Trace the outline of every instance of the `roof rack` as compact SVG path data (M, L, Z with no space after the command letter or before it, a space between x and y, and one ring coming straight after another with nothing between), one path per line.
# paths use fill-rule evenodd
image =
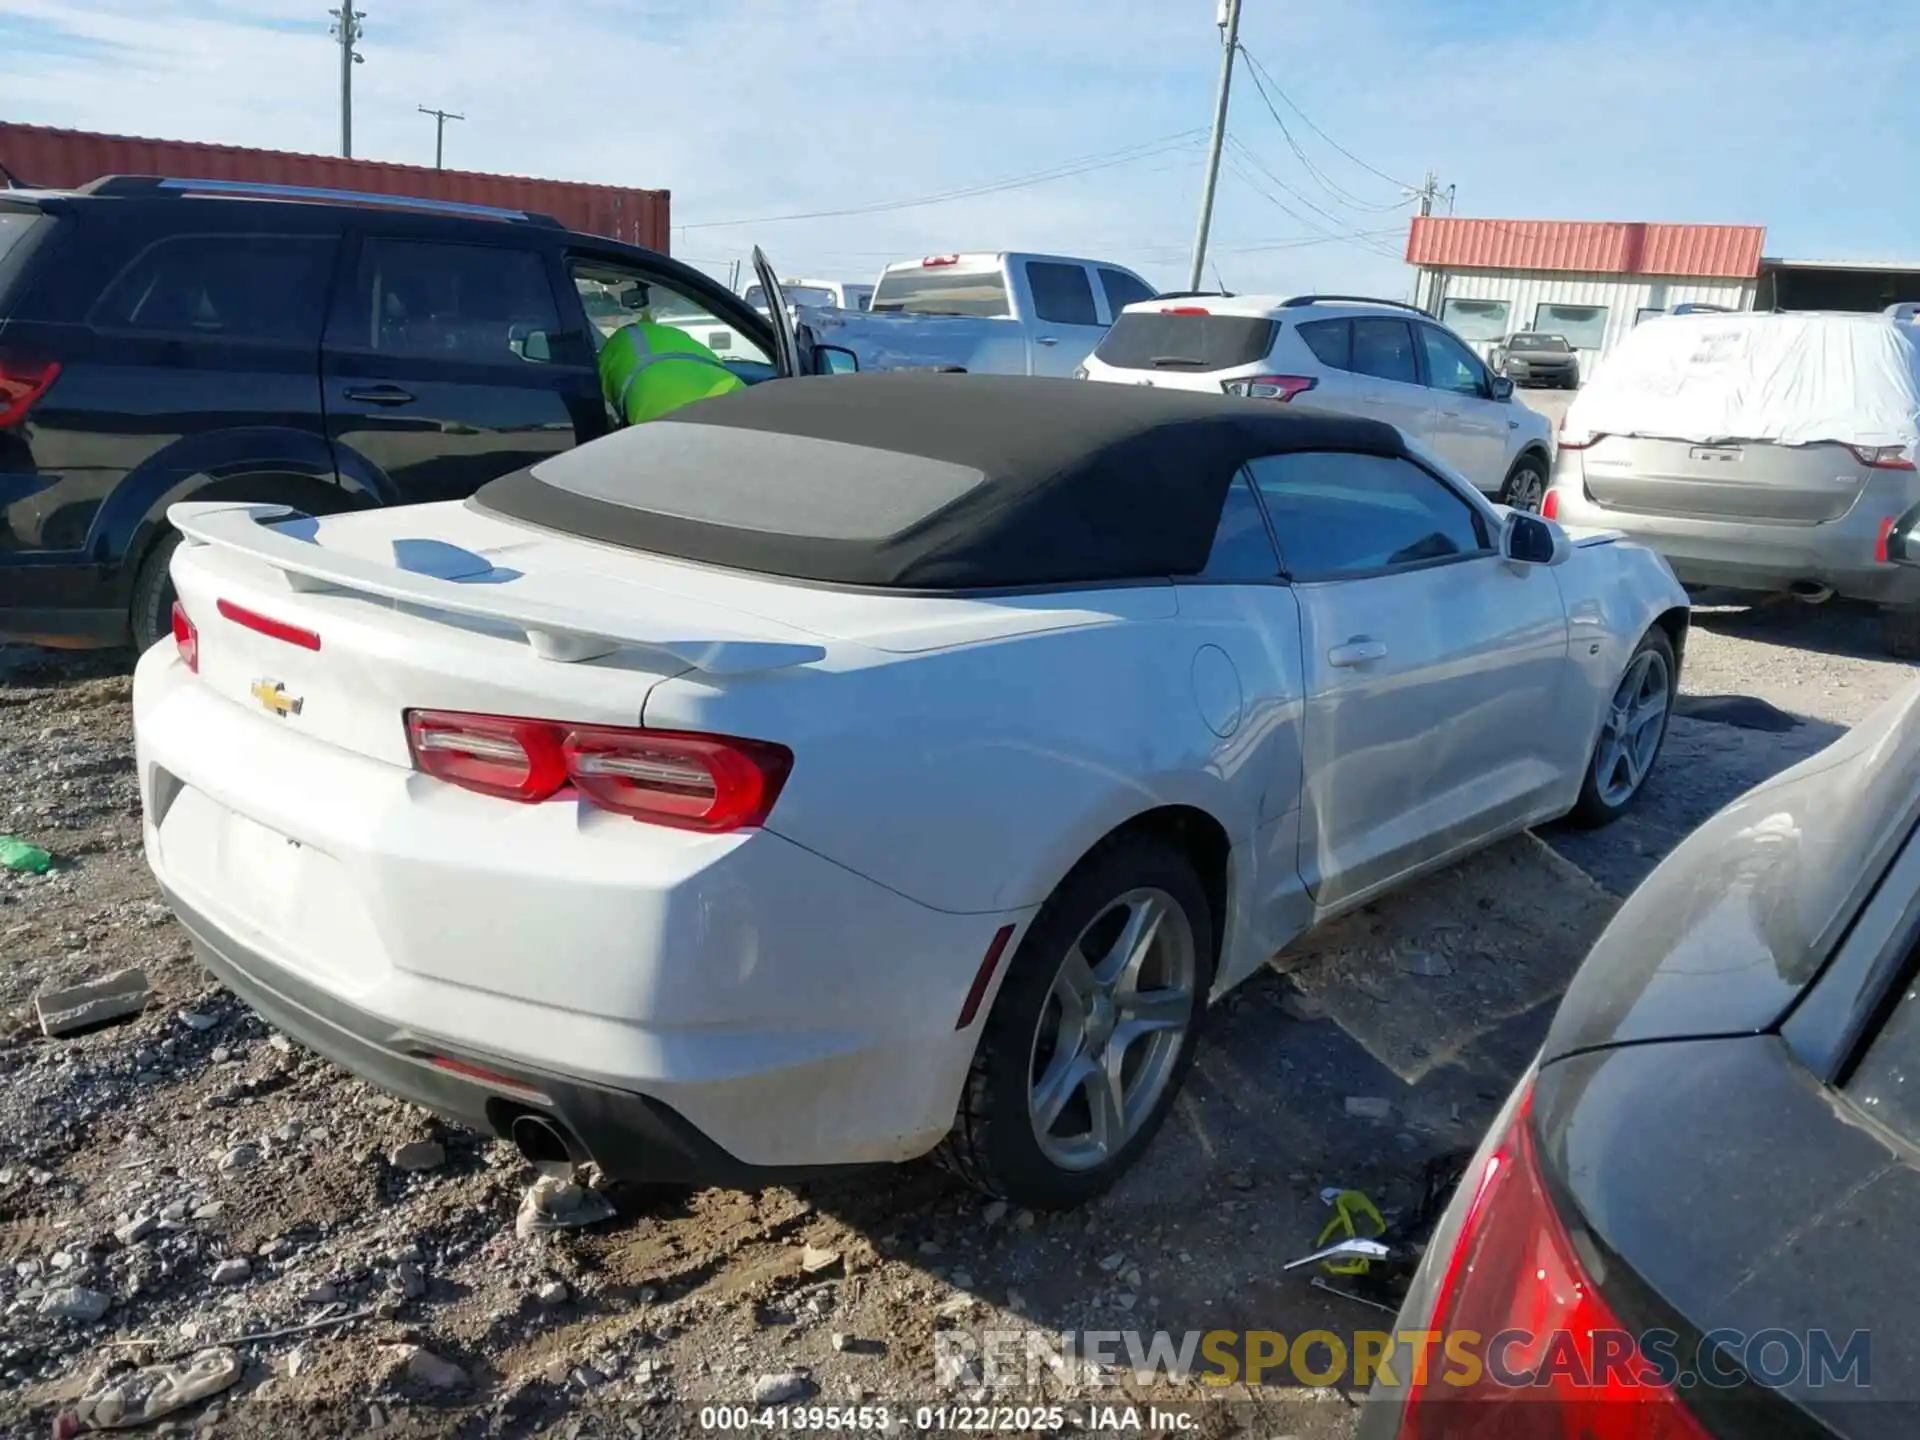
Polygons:
M1280 302L1280 308L1290 308L1323 303L1352 303L1383 306L1409 311L1431 319L1435 318L1430 311L1412 303L1376 297L1336 294L1313 294L1290 297Z
M536 225L552 228L564 228L558 219L543 213L429 198L339 189L232 180L122 175L105 176L80 188L82 193L99 196L194 196L322 202L426 212Z

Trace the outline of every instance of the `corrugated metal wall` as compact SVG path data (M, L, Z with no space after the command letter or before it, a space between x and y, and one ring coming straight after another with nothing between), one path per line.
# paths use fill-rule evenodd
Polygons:
M323 187L445 200L546 213L570 228L666 252L669 246L670 192L458 171L237 147L117 136L0 122L0 162L24 183L67 189L110 174L153 175Z
M1428 274L1425 291L1435 312L1445 318L1445 299L1504 300L1509 306L1504 328L1508 334L1534 328L1539 305L1556 304L1603 307L1608 311L1599 346L1580 346L1582 375L1589 373L1593 362L1631 330L1641 309L1671 310L1674 305L1690 302L1716 305L1738 310L1751 309L1754 290L1753 281L1672 279L1660 277L1600 277L1536 271L1450 271ZM1469 344L1485 358L1494 341L1469 336Z

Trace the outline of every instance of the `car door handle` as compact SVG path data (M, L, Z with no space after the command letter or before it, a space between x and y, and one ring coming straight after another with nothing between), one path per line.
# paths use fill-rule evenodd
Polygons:
M417 398L412 393L393 385L378 385L374 386L349 388L344 393L346 399L377 405L398 405L411 403Z
M1059 343L1057 337L1047 336L1037 336L1034 343L1045 346L1053 346Z
M1384 658L1388 652L1385 643L1363 637L1355 637L1347 643L1333 647L1327 654L1328 664L1337 667L1349 667L1363 664Z

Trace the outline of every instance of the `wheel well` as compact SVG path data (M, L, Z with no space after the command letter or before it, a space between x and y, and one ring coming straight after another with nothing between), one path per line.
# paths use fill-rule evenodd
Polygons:
M1228 862L1231 843L1223 826L1209 813L1191 806L1173 805L1142 812L1114 829L1089 851L1089 855L1120 837L1144 834L1154 837L1184 855L1194 867L1208 901L1212 920L1214 960L1219 961L1227 915Z
M1549 475L1551 463L1548 455L1544 448L1536 444L1528 443L1516 457L1510 470L1509 475L1525 460L1532 459L1539 462L1543 475Z
M1665 632L1673 649L1676 665L1676 678L1683 662L1686 642L1690 626L1690 608L1681 605L1668 610L1657 617L1654 623Z

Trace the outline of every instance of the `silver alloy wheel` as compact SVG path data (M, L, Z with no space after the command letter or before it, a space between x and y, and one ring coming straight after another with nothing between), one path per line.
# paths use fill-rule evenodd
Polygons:
M1120 896L1088 925L1066 953L1037 1023L1029 1060L1029 1115L1039 1147L1051 1162L1066 1170L1090 1170L1121 1149L1151 1114L1172 1075L1195 1011L1196 949L1192 927L1182 907L1162 889L1143 887Z
M1509 481L1505 503L1514 509L1534 513L1538 512L1544 499L1546 484L1545 477L1537 469L1526 467L1515 472Z
M1624 805L1640 787L1657 753L1670 700L1670 676L1667 661L1658 650L1649 648L1635 655L1617 687L1597 743L1593 763L1595 786L1600 800L1611 809Z

